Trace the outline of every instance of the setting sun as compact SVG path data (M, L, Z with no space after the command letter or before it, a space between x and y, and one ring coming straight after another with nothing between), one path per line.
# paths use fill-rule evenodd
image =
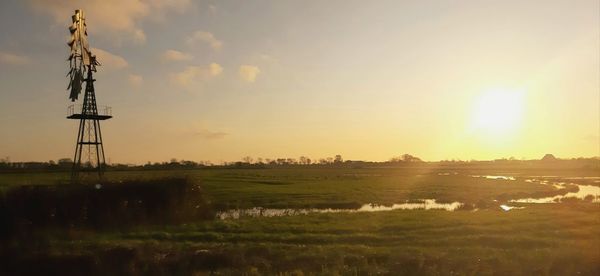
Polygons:
M524 91L515 89L500 89L498 88L485 91L477 98L474 104L472 117L474 130L479 134L492 135L496 137L508 136L514 134L522 122L524 114Z

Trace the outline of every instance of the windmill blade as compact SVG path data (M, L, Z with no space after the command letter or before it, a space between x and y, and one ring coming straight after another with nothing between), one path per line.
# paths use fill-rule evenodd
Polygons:
M86 65L91 65L91 57L90 59L91 53L89 49L89 44L86 37L82 35L81 39L82 53L83 63Z
M72 34L77 30L77 26L74 22L69 28L70 33Z
M99 66L100 64L92 53L90 47L87 37L87 30L84 11L79 10L75 10L75 13L72 17L72 23L68 28L70 35L70 39L67 44L70 48L70 54L67 60L69 61L70 69L69 73L67 75L69 78L69 83L67 89L71 91L69 97L72 101L76 101L82 89L82 84L84 81L84 73L86 69L88 69L95 72L95 66Z
M80 93L81 93L83 78L83 74L79 71L75 71L74 75L69 84L69 86L71 89L70 93L69 98L73 101L77 100Z

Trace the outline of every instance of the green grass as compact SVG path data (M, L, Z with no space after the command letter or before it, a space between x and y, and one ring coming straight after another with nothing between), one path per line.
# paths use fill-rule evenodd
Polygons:
M524 182L527 175L538 175L545 172L534 171L526 172L521 171L516 181L495 180L469 177L470 175L493 174L505 174L501 171L474 171L428 168L411 169L403 168L341 168L313 167L307 168L254 169L219 169L160 171L138 171L108 172L107 177L112 180L119 180L131 178L152 178L170 176L188 176L201 183L211 202L221 209L236 208L245 208L257 206L268 207L313 207L340 206L372 203L383 204L391 204L413 199L432 198L442 202L456 201L475 204L496 199L505 200L517 197L557 194L552 186ZM68 173L50 173L22 174L0 174L0 189L6 189L13 185L68 182ZM439 176L438 172L458 171L459 175Z
M525 209L508 212L489 210L476 212L412 211L397 211L373 213L339 214L317 214L288 217L246 219L227 221L212 221L176 226L153 226L134 229L124 232L76 232L70 233L56 232L52 239L50 256L73 254L90 255L119 248L125 248L132 251L131 264L139 270L152 268L172 273L184 268L188 271L216 271L235 274L255 272L270 274L281 272L297 272L323 274L365 274L378 272L395 275L403 273L434 274L494 274L555 274L572 275L580 273L592 275L600 270L600 225L598 204L580 203L556 205L532 205ZM168 268L168 262L175 262L182 267ZM204 264L199 260L211 259L213 264Z
M226 275L281 274L288 275L367 275L371 274L480 275L598 275L600 271L600 204L577 202L558 204L522 204L526 209L505 212L496 207L502 202L515 196L556 194L552 186L525 182L527 175L556 175L556 172L524 171L516 172L517 181L493 180L469 177L484 174L505 175L502 171L457 170L459 175L441 176L437 173L456 170L385 168L284 168L278 169L217 169L184 171L108 172L109 179L150 178L185 175L200 182L212 205L224 208L261 206L266 207L301 207L372 203L387 204L422 198L488 204L488 208L477 211L396 211L369 213L314 214L284 217L201 221L180 225L148 225L118 230L97 231L86 229L47 229L21 240L12 240L0 258L17 266L33 263L50 271L58 264L82 263L99 274L119 273L142 274L184 274L217 272ZM0 188L29 183L46 184L67 179L67 174L0 174ZM569 171L567 175L585 175Z

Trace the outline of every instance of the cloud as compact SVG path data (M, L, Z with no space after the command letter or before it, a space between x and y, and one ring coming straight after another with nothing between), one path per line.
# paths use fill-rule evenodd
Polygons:
M190 60L194 57L189 54L174 50L166 50L161 56L161 60L166 61L185 61Z
M107 69L108 70L116 69L120 69L124 68L128 66L128 62L122 57L98 48L92 48L91 50L94 55L96 55L97 59L100 63L102 67Z
M130 39L136 42L143 43L146 39L145 34L141 27L141 22L146 19L156 19L163 18L165 14L170 11L181 13L185 12L191 4L191 0L171 0L167 1L153 0L130 0L126 1L118 0L88 0L84 1L72 0L29 0L30 6L35 12L52 16L56 23L67 26L71 23L71 17L75 9L81 9L85 12L90 33L112 37L116 35L122 38Z
M260 72L260 70L258 67L250 65L241 65L239 68L239 74L241 79L245 81L253 83Z
M132 35L133 41L139 44L144 44L146 41L146 36L142 29L136 29L133 33Z
M214 5L210 5L209 4L208 9L212 15L218 14L217 13L217 7Z
M130 74L128 80L132 87L138 88L142 85L143 81L143 77L141 75L135 74Z
M196 132L193 134L207 140L211 140L222 139L226 137L229 133L217 131L213 131L206 129L202 129Z
M190 0L149 0L145 2L147 2L153 7L158 10L159 14L162 10L162 12L170 10L180 13L184 13L190 6L192 1Z
M215 38L215 37L212 33L203 31L197 31L191 35L187 37L186 42L187 43L191 45L201 42L206 43L215 50L218 50L222 48L223 42Z
M275 64L279 63L279 60L275 57L268 54L263 54L265 53L261 54L260 54L257 56L259 61L269 64Z
M14 53L2 52L0 50L0 63L4 64L15 65L26 65L30 63L31 61L29 57L22 55L12 54Z
M174 73L170 75L171 81L181 86L188 86L195 82L201 82L216 77L222 73L223 69L218 63L212 63L207 66L189 66L183 71L178 73Z

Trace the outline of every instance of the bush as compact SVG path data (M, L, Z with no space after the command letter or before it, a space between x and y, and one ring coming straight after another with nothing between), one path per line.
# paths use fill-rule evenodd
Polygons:
M66 228L79 227L97 229L118 228L142 224L165 224L180 223L193 220L212 218L213 214L205 200L200 186L186 178L166 178L147 180L130 180L119 182L113 182L41 186L21 186L10 189L0 196L0 223L2 227L0 234L5 237L12 232L22 232L31 229L42 229L48 227Z

